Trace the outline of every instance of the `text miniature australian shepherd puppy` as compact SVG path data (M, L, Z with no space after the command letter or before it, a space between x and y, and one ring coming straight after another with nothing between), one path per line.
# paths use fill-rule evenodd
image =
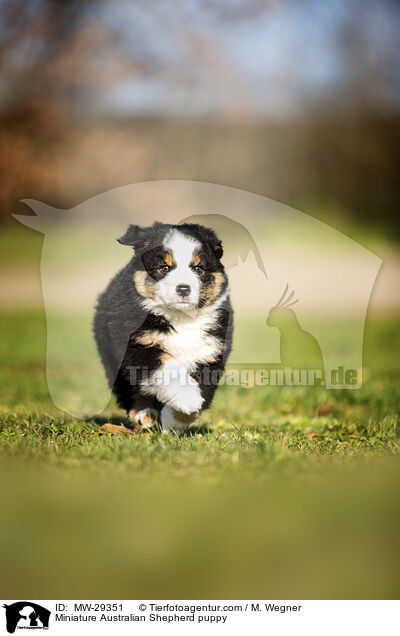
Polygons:
M99 298L94 324L95 338L110 386L115 394L119 405L127 411L131 425L136 429L149 427L159 420L163 430L183 431L210 405L232 346L233 311L230 303L228 280L220 260L223 253L221 242L212 230L196 224L173 225L157 223L150 227L130 226L119 242L134 249L133 258L111 281L105 292Z

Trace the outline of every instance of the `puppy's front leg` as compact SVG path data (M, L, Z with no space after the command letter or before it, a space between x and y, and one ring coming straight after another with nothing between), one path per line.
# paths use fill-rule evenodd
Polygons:
M178 433L184 432L188 428L190 424L197 420L199 416L198 412L190 414L186 414L176 410L165 404L161 411L161 423L163 432L175 431L173 432Z
M192 415L192 422L198 415L204 402L199 385L194 378L189 375L184 367L177 361L171 358L164 362L161 368L157 370L147 379L142 384L142 391L149 395L153 395L161 402L165 404L161 414L161 420L163 427L167 430L171 428L178 429L186 428L188 424L184 416Z

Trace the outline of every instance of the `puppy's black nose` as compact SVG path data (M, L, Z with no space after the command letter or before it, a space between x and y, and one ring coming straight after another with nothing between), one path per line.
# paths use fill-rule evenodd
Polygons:
M191 291L191 289L189 285L185 284L179 284L178 286L177 284L176 290L177 294L183 298L189 296Z

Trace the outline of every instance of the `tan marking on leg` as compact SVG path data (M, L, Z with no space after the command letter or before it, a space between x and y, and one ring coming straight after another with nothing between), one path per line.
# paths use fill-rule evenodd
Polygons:
M158 413L155 409L151 408L145 408L138 411L132 409L129 413L129 419L132 426L134 430L138 430L141 428L150 428L155 425L158 419Z
M163 432L166 433L172 431L178 435L185 432L189 425L198 419L199 415L198 413L186 414L176 410L165 404L161 412L161 423Z
M139 335L134 337L135 342L144 346L158 346L162 349L163 341L163 337L166 335L161 332L156 330L153 330ZM162 361L164 362L171 358L168 354L164 352L162 356Z
M134 407L129 411L128 416L131 425L135 432L143 428L150 428L158 421L159 415L156 409L154 409L152 400L148 400L144 398L135 401Z
M195 421L200 417L200 413L196 413L186 414L176 410L172 408L172 412L175 419L183 424L185 424L188 426Z
M167 362L172 359L172 356L166 352L164 351L161 355L161 362L163 366L166 362Z
M144 346L154 346L158 344L157 341L156 332L147 332L135 337L135 342Z

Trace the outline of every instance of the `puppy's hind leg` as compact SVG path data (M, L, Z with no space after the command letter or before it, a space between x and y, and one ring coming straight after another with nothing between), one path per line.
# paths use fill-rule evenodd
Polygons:
M159 421L159 412L155 406L154 400L144 398L142 399L135 400L133 407L128 411L128 417L131 425L135 430L151 428Z

